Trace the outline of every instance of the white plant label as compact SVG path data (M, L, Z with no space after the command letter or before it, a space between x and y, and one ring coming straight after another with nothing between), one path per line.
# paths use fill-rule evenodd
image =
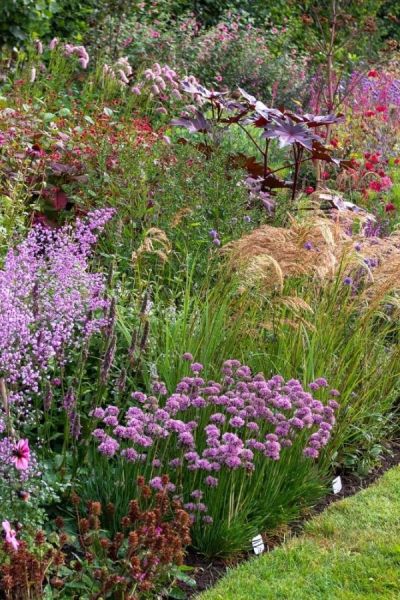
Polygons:
M256 555L260 554L264 552L265 546L261 535L256 535L252 540L252 545L254 552Z
M332 486L333 492L334 494L338 494L342 489L342 484L341 477L339 476L332 481Z

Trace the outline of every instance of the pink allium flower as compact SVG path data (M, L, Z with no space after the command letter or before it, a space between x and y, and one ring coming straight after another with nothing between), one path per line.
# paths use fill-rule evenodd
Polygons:
M12 529L10 524L8 520L6 520L2 522L2 526L5 533L5 538L6 542L12 546L15 551L17 550L19 546L19 542L16 538L16 534L15 530Z
M29 464L30 454L29 444L27 439L23 439L18 441L13 450L13 455L12 460L17 470L26 470Z
M51 51L55 49L59 42L58 37L57 39L56 37L52 39L49 44L49 48Z
M33 67L31 69L30 79L30 83L33 83L35 81L36 77L36 69L37 68Z

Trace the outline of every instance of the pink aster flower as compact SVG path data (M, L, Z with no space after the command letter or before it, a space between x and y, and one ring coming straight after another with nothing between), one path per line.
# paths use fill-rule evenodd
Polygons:
M13 450L12 462L13 462L17 470L27 470L29 463L30 453L29 444L27 439L23 439L18 441L15 446Z
M8 520L6 520L2 522L2 526L5 533L5 538L6 542L12 546L15 551L17 550L19 546L19 542L16 538L16 534L15 530L12 529L10 524Z

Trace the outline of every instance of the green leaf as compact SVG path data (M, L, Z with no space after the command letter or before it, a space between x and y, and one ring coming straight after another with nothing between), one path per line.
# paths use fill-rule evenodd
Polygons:
M71 112L69 108L65 107L58 111L58 115L62 117L65 117L71 115Z
M169 592L169 598L173 598L175 600L186 600L187 596L187 594L181 589L177 587L173 587Z
M50 112L44 113L43 118L43 119L45 122L49 122L55 119L56 115L54 113L48 113Z
M196 580L191 577L190 577L184 573L177 572L176 575L176 579L182 582L191 587L195 587L196 585Z

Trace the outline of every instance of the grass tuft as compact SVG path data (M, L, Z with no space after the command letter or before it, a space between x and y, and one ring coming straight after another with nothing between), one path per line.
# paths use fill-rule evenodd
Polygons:
M268 554L253 559L228 573L215 588L199 596L198 600L374 600L382 599L393 600L400 598L400 543L400 467L396 467L385 474L377 483L353 496L331 505L320 515L307 524L303 534Z

